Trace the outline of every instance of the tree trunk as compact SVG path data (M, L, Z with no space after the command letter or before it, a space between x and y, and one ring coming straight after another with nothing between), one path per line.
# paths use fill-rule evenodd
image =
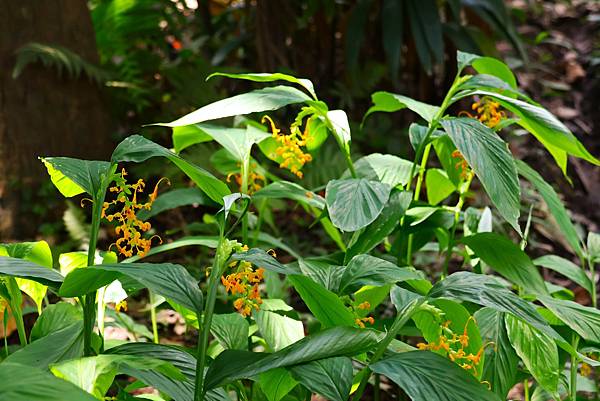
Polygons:
M42 184L48 180L44 166L38 161L37 156L67 156L92 159L107 159L109 155L110 137L112 123L99 86L91 82L85 77L71 78L63 71L61 76L56 69L37 63L28 65L17 79L11 78L16 59L15 50L30 42L66 47L89 62L98 63L94 31L89 11L85 0L0 0L0 242L12 239L23 239L35 236L38 226L52 209L47 207L48 196L55 196L53 192L44 199L41 195Z

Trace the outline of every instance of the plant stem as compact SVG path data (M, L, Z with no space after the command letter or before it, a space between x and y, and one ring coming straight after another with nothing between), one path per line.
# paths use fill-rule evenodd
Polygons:
M27 337L24 325L23 315L21 310L22 298L21 291L17 283L15 278L9 276L6 282L8 291L10 298L9 302L13 317L15 321L17 328L19 339L21 346L27 346Z
M153 335L153 341L155 344L159 344L159 339L157 323L156 310L155 304L156 300L154 294L151 290L148 290L149 294L150 312L151 316L151 320Z
M241 193L246 194L248 193L248 181L250 162L248 158L247 160L243 160L241 167L241 180L242 180L240 189ZM248 226L249 224L248 219L248 215L249 214L245 213L242 219L242 240L243 244L247 244L248 240Z
M374 401L380 401L381 397L380 392L380 375L378 374L375 375L374 392Z
M455 207L455 212L453 224L451 231L451 234L448 240L448 244L444 261L442 275L443 280L448 274L448 269L455 241L455 237L456 231L460 218L460 213L464 204L465 199L471 184L473 178L473 174L470 174L468 179L461 185L460 190L459 199Z
M430 152L432 146L430 142L425 147L419 170L414 196L414 200L417 201L419 200L424 175Z
M106 287L103 287L98 290L97 301L98 299L97 312L97 317L98 329L100 336L104 337L104 323L105 311L105 307L104 296L105 298Z
M219 279L226 264L228 257L223 249L225 241L221 234L217 248L208 283L208 295L206 301L201 323L199 326L200 330L199 334L197 362L196 369L195 396L194 401L202 401L204 397L204 370L212 320L216 299Z
M576 333L572 333L572 339L571 344L574 350L574 351L571 355L570 378L570 384L569 388L570 392L570 397L572 401L576 401L577 387L577 372L579 359L576 352L578 348L579 341L579 337Z
M526 378L523 382L524 390L524 401L530 401L529 388L529 384L527 379Z
M406 305L402 310L398 312L394 322L384 338L379 344L374 354L370 359L369 363L372 364L376 362L384 355L385 351L389 345L395 338L400 330L425 301L425 298L421 297ZM364 367L360 374L364 371L364 375L356 392L352 400L358 401L361 399L369 379L370 375L368 367Z
M588 256L587 260L587 264L590 272L592 284L592 293L590 294L592 299L592 304L594 308L597 308L597 301L596 276L595 265L590 256Z
M83 325L84 343L84 356L91 356L95 354L92 345L92 338L96 317L96 291L93 292L88 294L83 297L83 309L84 321ZM100 224L101 210L102 203L104 202L104 191L102 191L102 195L93 201L92 214L92 222L90 232L90 237L87 262L88 267L94 265L98 234Z

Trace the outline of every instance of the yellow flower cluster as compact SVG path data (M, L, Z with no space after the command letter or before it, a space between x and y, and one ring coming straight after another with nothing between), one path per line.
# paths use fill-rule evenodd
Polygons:
M281 130L277 128L274 122L269 116L265 115L261 121L262 123L269 122L272 130L272 136L279 144L275 151L276 155L284 159L280 164L280 168L284 168L288 169L299 178L303 178L302 167L308 162L312 161L312 157L309 153L305 153L302 149L306 144L309 135L308 124L303 133L297 125L292 125L290 135L280 134Z
M264 268L259 268L254 270L251 263L244 261L230 263L230 267L236 268L236 272L221 277L221 283L225 286L225 290L233 295L240 295L234 302L234 307L241 315L245 317L250 315L253 308L258 311L263 301L260 295L259 286L260 282L264 279Z
M502 120L506 118L506 113L500 109L500 104L489 97L484 97L479 101L477 101L472 104L471 109L477 113L477 115L473 115L465 111L460 112L459 115L465 115L471 118L474 118L478 120L482 123L491 128L496 127Z
M142 209L150 210L158 194L158 186L163 179L159 180L154 189L153 193L150 194L146 203L138 203L137 197L138 193L143 193L145 186L144 180L140 179L134 184L127 184L125 177L127 173L123 168L120 176L116 181L116 185L110 188L110 192L116 193L116 198L109 202L104 202L100 216L110 222L116 221L120 224L115 228L116 235L121 236L114 244L120 254L126 257L131 257L135 253L139 256L144 256L151 249L152 238L157 237L162 244L162 241L159 236L154 236L148 239L142 238L142 234L150 230L151 226L150 222L144 222L137 217L136 212ZM119 204L122 204L121 210L111 214L107 213L108 209Z
M445 322L442 326L442 333L437 342L429 343L418 343L417 346L420 350L443 351L449 359L457 364L462 368L468 371L472 370L474 375L478 375L478 366L481 361L485 347L487 344L480 348L476 354L468 353L464 350L469 346L468 326L471 321L475 320L471 316L466 323L462 334L458 335L449 328L450 321Z

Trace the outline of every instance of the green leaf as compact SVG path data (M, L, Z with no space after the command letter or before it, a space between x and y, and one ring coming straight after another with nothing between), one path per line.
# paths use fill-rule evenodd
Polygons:
M94 198L102 186L103 177L107 177L110 172L110 163L103 161L93 161L62 157L47 157L41 159L47 168L52 182L65 197L71 197L86 192Z
M214 314L210 330L213 335L225 349L232 349L245 350L248 348L249 322L237 313L231 313L229 314Z
M60 272L64 277L73 270L77 268L87 267L87 252L83 251L72 252L64 253L59 255L59 262Z
M405 96L388 92L381 91L379 92L375 92L371 97L373 104L369 109L363 118L363 121L371 114L375 112L395 112L407 108L411 110L428 122L432 121L439 111L439 107L424 103Z
M158 123L153 125L158 125L172 127L185 126L211 120L239 115L244 115L257 112L276 110L290 104L301 103L311 100L308 96L297 89L287 86L276 86L253 91L228 98L207 105L174 121L167 123Z
M65 302L58 302L60 303L50 305L45 308L42 313L36 321L31 331L30 337L30 341L33 342L41 338L63 329L75 323L83 320L83 316L81 310L72 304Z
M487 347L485 357L483 375L482 379L489 382L492 390L495 393L502 399L506 399L508 393L517 381L517 372L518 358L510 343L506 330L504 318L506 314L495 310L489 307L484 307L476 312L474 316L480 329L481 334L484 339L494 344L494 347Z
M267 270L273 271L277 273L284 274L293 274L298 272L280 263L268 253L261 249L257 248L253 248L245 252L233 254L230 259L237 260L242 260L250 262L257 267L261 267Z
M573 330L586 340L598 343L600 342L600 311L594 308L584 306L572 301L557 299L549 297L541 297L540 300L544 305Z
M544 267L557 272L568 278L585 289L590 294L592 294L593 284L592 282L584 270L570 261L561 257L554 255L545 255L539 258L538 258L533 261L535 265Z
M416 51L422 66L428 75L432 73L433 64L442 62L444 54L444 46L441 20L438 11L438 6L434 0L408 0L405 1L413 39L414 39Z
M214 139L204 131L201 124L195 124L191 125L173 127L172 137L174 149L176 153L178 153L191 146L200 143L208 142Z
M279 401L289 393L298 383L286 369L282 368L276 368L260 374L259 376L258 383L262 391L266 396L268 401Z
M489 128L474 119L468 118L454 118L441 121L442 126L472 168L484 187L491 200L505 219L521 235L518 219L520 214L520 188L514 160L507 147L506 143Z
M62 275L56 271L26 260L9 257L0 256L0 276L7 276L31 280L44 285L56 290L60 287L64 279Z
M76 269L67 276L59 292L62 297L74 297L88 294L124 276L134 280L156 293L162 296L198 313L202 312L202 295L196 281L183 266L167 263L158 264L144 263L123 263L119 264L109 264L92 266L82 269Z
M456 187L452 181L448 178L448 174L442 169L428 169L427 171L425 183L426 183L427 197L429 204L436 205L456 191Z
M536 267L524 251L522 251L519 246L515 244L507 238L498 234L489 232L485 232L465 237L461 240L465 245L469 246L477 256L492 268L506 278L522 288L530 294L539 295L547 295L548 293L542 277Z
M325 200L319 195L302 187L298 184L286 181L276 181L266 186L253 194L254 199L268 198L273 199L291 199L303 204L321 209L324 209L326 205Z
M378 181L393 187L400 185L406 185L410 179L410 174L413 163L409 161L396 156L387 154L373 153L361 158L354 163L355 170L358 178L363 178L372 181ZM347 170L341 178L350 178L350 174Z
M288 367L317 360L333 357L358 355L373 348L381 338L380 334L372 330L347 327L335 327L311 335L277 352L269 354L227 350L220 354L211 365L206 375L205 388L210 389L227 384L239 379L252 377L269 370L280 367Z
M383 0L381 15L382 29L382 40L383 46L389 66L389 69L392 80L396 85L400 68L401 55L403 39L404 20L403 15L403 4L395 0Z
M345 267L337 264L331 264L336 262L321 259L322 258L316 258L299 259L298 264L299 268L303 275L308 277L325 288L333 292L338 292L339 286Z
M152 247L148 253L143 256L147 257L176 249L189 246L201 246L215 249L217 246L219 238L216 236L190 236L186 237L182 237L169 243L153 247ZM142 259L139 255L135 255L129 258L125 259L120 263L130 263Z
M26 365L8 362L0 363L0 381L2 384L2 391L0 394L0 401L97 401L97 399L69 382L60 379L32 365Z
M137 212L138 218L145 221L165 211L177 208L183 206L193 205L212 206L216 207L218 205L211 200L198 188L193 187L191 188L179 188L160 194L154 201L150 210L143 209Z
M386 184L375 181L369 181L365 179L346 179L344 180L332 180L327 184L325 196L330 217L333 224L339 229L352 232L364 227L373 222L380 214L389 198L391 188Z
M352 258L345 269L341 278L339 288L339 294L345 294L352 293L364 286L382 286L410 280L418 280L423 279L422 274L413 269L406 267L400 267L388 261L366 254L361 254Z
M348 120L346 113L342 110L332 110L327 112L327 119L330 123L330 128L340 147L346 154L349 158L350 154L351 132Z
M509 84L512 88L516 89L517 87L516 79L510 68L506 64L499 60L491 57L484 57L459 51L457 51L457 57L459 70L461 70L468 65L472 65L475 70L480 74L485 74L494 76Z
M288 279L312 313L325 328L337 326L353 326L355 320L353 315L346 307L337 295L318 284L308 277L299 275L289 275Z
M245 129L233 128L229 128L217 126L199 124L198 126L206 133L233 155L238 162L244 163L250 161L250 154L252 146L259 143L265 139L270 138L271 134L249 125Z
M475 400L482 401L500 401L499 397L490 391L473 376L457 365L444 357L428 351L412 351L393 355L369 366L372 371L386 376L402 388L413 401L471 401Z
M525 322L510 315L506 315L505 318L506 327L509 339L515 350L527 368L531 373L537 382L546 390L554 394L557 392L558 383L560 374L558 349L553 339Z
M54 375L62 379L72 383L98 398L103 399L113 382L116 375L120 373L124 373L132 368L138 370L151 370L159 372L176 379L182 380L184 377L178 370L168 363L163 361L140 356L120 355L98 355L98 356L82 358L66 361L52 366L51 370Z
M545 181L540 174L524 162L517 159L516 164L519 174L529 181L537 190L544 200L558 225L565 239L571 246L577 255L583 255L583 251L581 245L581 239L577 230L571 220L566 209L552 186Z
M163 147L139 135L132 135L125 139L117 146L112 155L112 162L132 162L139 163L153 157L165 157L173 163L193 181L201 189L212 199L217 203L222 204L222 198L230 193L226 184L219 180L207 171L185 160L178 155Z
M310 80L296 77L287 74L279 73L248 73L232 74L216 72L207 77L207 80L213 77L219 76L237 79L241 79L259 82L270 82L282 80L300 85L309 92L312 97L316 100L317 98L313 84Z
M255 312L254 316L260 332L272 351L278 351L304 338L304 328L302 322L283 315L279 314L273 310L269 310L272 303L280 300L265 299L259 311Z
M587 250L590 257L593 263L600 261L600 234L589 231L587 239Z
M305 364L295 366L290 369L294 378L312 392L318 394L331 401L345 401L349 398L352 385L353 373L352 360L347 357L335 357L315 361Z
M380 243L396 229L412 200L413 194L410 192L392 190L388 201L380 215L359 234L359 236L352 240L346 252L344 261L346 263L355 256L362 253L368 253Z

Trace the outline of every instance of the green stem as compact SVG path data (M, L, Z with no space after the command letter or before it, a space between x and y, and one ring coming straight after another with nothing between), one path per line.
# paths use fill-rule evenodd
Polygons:
M248 181L250 161L249 159L242 162L241 171L241 180L242 180L240 189L241 193L246 194L248 193ZM242 223L242 238L243 244L247 244L248 240L248 228L249 224L248 217L247 213L243 216Z
M424 175L430 152L432 146L431 142L425 146L419 170L414 196L414 200L417 201L419 200Z
M399 311L394 322L384 338L379 344L374 354L370 359L369 363L372 364L378 361L384 354L387 348L394 339L395 339L399 332L406 323L425 301L425 298L421 297L421 298L414 300ZM364 374L358 388L354 395L353 400L360 401L370 377L369 368L365 367L359 374Z
M155 305L156 301L154 294L151 290L148 290L149 294L150 312L151 316L151 320L153 335L153 341L155 344L159 344L159 340L158 329L157 324L156 309Z
M96 299L97 293L95 291L84 296L83 303L83 310L84 320L83 324L84 344L84 356L91 356L95 353L92 346L92 338L96 317ZM94 265L98 234L100 224L102 203L104 202L104 190L99 198L94 200L92 211L92 222L90 232L90 238L87 261L87 266L92 266Z
M21 309L22 299L21 291L17 283L15 278L9 276L6 282L8 291L10 298L9 302L13 317L15 321L17 328L19 339L21 346L27 346L27 337L25 329L22 311Z
M448 244L444 261L442 275L443 280L448 274L448 269L455 241L456 230L460 219L460 213L464 204L465 199L471 184L473 178L473 174L470 174L468 179L461 185L460 190L459 199L455 207L455 211L453 225L451 230L451 234L448 240Z
M529 383L527 379L526 378L523 382L524 390L524 401L530 401L529 388Z
M208 282L208 295L206 300L205 307L200 328L198 346L198 356L196 370L195 394L194 401L202 401L204 397L204 371L209 340L210 332L216 299L219 280L229 256L225 254L224 246L225 240L221 234L215 257Z
M592 285L592 293L590 294L592 298L592 304L594 308L597 308L597 297L596 280L596 276L595 265L591 258L591 257L588 256L587 260L587 264L590 272Z
M570 392L570 397L572 401L576 401L577 387L577 374L579 358L576 352L578 348L579 341L579 337L576 333L572 333L572 338L571 345L575 351L571 355L570 378L570 384L569 388Z
M105 308L105 304L104 300L106 289L106 287L101 287L98 291L97 319L98 329L100 336L104 337L104 326Z
M374 391L374 401L380 401L381 397L380 392L381 391L380 386L380 375L376 374L375 376Z

